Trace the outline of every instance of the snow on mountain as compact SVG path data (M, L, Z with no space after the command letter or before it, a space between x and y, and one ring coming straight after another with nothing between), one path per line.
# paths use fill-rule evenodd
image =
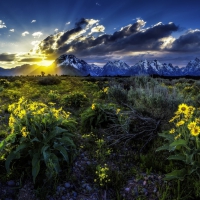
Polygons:
M195 59L190 61L187 65L187 66L181 69L183 75L199 76L200 76L200 59L196 58Z
M120 76L126 75L126 73L130 68L131 67L124 62L119 60L115 61L108 61L104 66L101 73L98 75L103 76L113 76L122 75Z
M164 76L175 76L180 75L180 69L176 66L175 68L171 63L167 64L165 63L163 64L156 60L150 62L146 60L144 60L137 63L133 66L131 67L127 73L127 75L150 75L154 74Z

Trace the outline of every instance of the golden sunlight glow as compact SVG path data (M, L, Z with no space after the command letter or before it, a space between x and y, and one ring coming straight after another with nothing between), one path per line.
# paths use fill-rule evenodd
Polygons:
M50 66L53 62L53 60L42 60L42 61L37 63L37 65L46 66Z

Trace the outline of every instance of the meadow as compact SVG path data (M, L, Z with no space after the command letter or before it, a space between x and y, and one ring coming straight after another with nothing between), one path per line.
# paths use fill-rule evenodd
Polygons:
M130 200L155 199L163 200L196 199L200 198L200 143L199 139L200 127L200 81L182 78L170 80L146 76L130 77L85 77L51 76L39 77L29 76L19 77L0 77L0 84L0 195L0 199L104 199Z

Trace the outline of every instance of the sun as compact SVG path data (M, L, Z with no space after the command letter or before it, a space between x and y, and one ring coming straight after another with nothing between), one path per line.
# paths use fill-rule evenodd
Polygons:
M54 60L42 60L42 61L37 63L38 65L45 66L50 66L52 64Z

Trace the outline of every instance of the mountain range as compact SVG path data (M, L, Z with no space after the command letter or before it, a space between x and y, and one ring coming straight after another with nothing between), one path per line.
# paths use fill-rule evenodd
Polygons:
M5 69L0 67L0 76L26 75L41 75L41 71L45 72L46 75L49 74L67 75L76 76L123 76L146 75L174 76L184 76L188 75L193 76L200 76L200 59L196 58L192 60L184 67L180 68L171 64L161 63L157 60L150 61L144 60L139 61L139 62L132 66L130 66L124 62L120 60L112 61L108 61L102 68L94 64L89 64L83 60L80 59L73 55L64 54L59 57L48 67L41 66L35 65L28 65L28 64L20 66L10 69Z

